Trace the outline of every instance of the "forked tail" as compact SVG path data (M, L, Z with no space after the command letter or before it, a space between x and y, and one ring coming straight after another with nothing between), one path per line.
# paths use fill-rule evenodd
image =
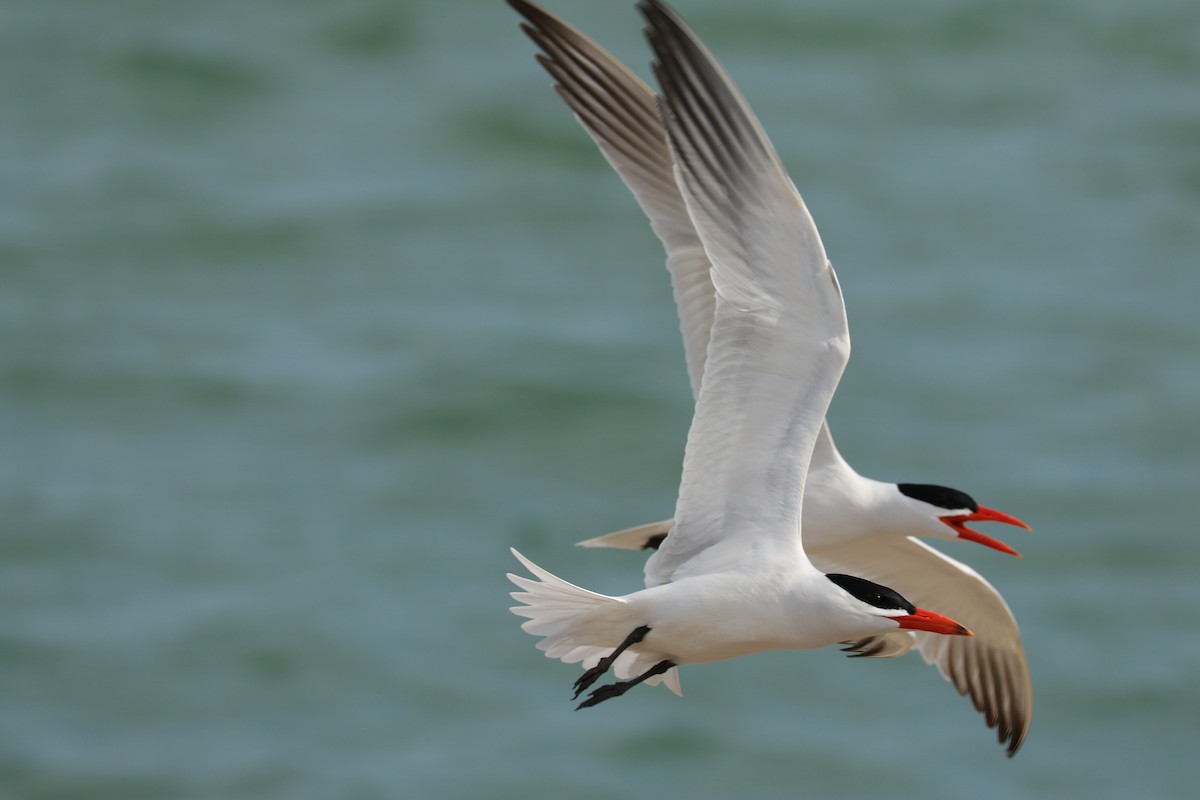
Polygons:
M643 624L625 599L596 593L570 583L537 566L513 548L512 553L537 580L508 573L507 578L524 591L510 593L513 599L523 604L509 609L516 615L528 618L520 627L529 633L542 638L536 645L548 657L590 668L612 652L633 629ZM612 666L617 678L627 679L643 673L663 658L660 654L643 653L630 649L620 655ZM676 694L681 695L677 668L672 668L666 673L648 678L645 682L652 685L662 682Z

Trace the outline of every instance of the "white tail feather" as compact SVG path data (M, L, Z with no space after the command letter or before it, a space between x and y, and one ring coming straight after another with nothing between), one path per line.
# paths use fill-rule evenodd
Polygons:
M632 630L644 623L624 599L592 592L563 580L534 564L513 548L512 553L537 580L508 573L509 580L524 591L510 593L512 598L523 604L510 608L514 614L528 618L521 626L526 632L543 638L535 645L549 657L568 663L580 663L588 669L610 653ZM662 656L630 649L620 655L613 666L614 673L622 681L641 674L662 660ZM663 674L650 677L645 683L652 685L662 682L677 695L681 695L677 669L673 668Z

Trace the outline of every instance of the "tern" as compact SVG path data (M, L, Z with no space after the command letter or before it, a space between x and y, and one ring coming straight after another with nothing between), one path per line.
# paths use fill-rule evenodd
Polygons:
M880 482L861 476L839 454L826 423L821 423L807 477L802 513L805 550L817 568L831 572L841 570L883 581L922 603L939 603L974 630L973 638L951 638L922 632L894 631L846 642L857 657L896 657L915 648L964 694L969 695L1012 756L1023 742L1032 718L1031 682L1016 621L999 593L974 570L912 538L959 538L1019 556L1005 544L966 527L969 521L993 521L1030 528L1015 517L981 506L965 492L933 484ZM567 23L524 0L509 2L529 22L522 27L542 51L537 59L556 80L556 89L638 201L665 249L684 341L688 371L694 395L700 395L716 301L709 257L674 172L675 158L654 91L605 50ZM670 519L579 542L584 547L658 548L675 523ZM696 41L685 25L664 8L663 13ZM745 103L733 89L730 94L752 120ZM667 673L668 685L679 691L674 671ZM712 61L701 44L697 51Z
M548 656L587 668L574 684L576 699L611 669L620 680L592 690L579 709L622 695L637 684L664 682L678 693L677 665L725 660L773 649L809 649L914 630L952 638L972 633L953 619L915 606L898 592L860 576L819 570L806 555L801 529L806 480L827 409L849 357L849 332L841 290L810 214L749 107L707 49L666 5L650 0L641 4L661 92L655 125L626 142L636 155L641 136L659 137L665 124L669 171L647 163L645 180L674 185L708 268L712 297L711 327L672 527L645 566L646 588L623 596L606 596L568 583L512 550L533 578L509 574L519 604L512 609ZM509 1L528 18L544 13L524 2ZM623 117L623 108L600 105L601 115Z

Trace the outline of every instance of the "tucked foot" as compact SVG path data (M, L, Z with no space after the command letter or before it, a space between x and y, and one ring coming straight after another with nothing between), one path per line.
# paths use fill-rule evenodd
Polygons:
M577 706L576 710L594 706L606 700L622 695L635 684L633 680L604 685L591 692L586 700Z
M628 680L602 686L591 692L586 700L577 706L576 710L594 706L608 699L622 695L630 689L651 677L664 673L676 664L668 659L659 662L638 677Z
M572 699L577 699L581 693L590 687L597 680L610 669L615 660L629 647L641 641L650 631L649 626L640 626L632 631L620 645L609 655L602 659L593 667L586 670L573 684L575 691Z
M607 671L611 667L611 663L606 663L607 659L604 659L596 665L586 670L574 683L573 687L575 690L572 700L577 699L581 693L587 689Z

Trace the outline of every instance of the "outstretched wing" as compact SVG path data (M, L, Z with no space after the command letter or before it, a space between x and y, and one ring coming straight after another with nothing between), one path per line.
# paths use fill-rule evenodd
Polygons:
M639 203L664 248L681 325L688 371L694 395L698 395L713 317L715 297L709 274L710 264L687 210L673 173L674 161L654 92L633 73L588 37L558 18L524 0L509 0L510 5L529 22L521 27L542 51L537 59L556 81L555 88Z
M710 262L716 297L714 320L695 414L688 438L674 529L645 567L647 584L652 586L685 576L756 562L776 551L793 555L800 549L799 528L804 481L823 418L849 355L849 335L841 292L811 216L750 109L711 55L670 9L655 1L638 6L649 23L646 34L656 57L654 71L662 89L661 101L678 184L693 224Z
M667 132L653 90L604 49L574 27L526 0L508 0L509 4L528 21L522 28L542 51L537 59L556 81L555 88L636 199L665 250L682 334L688 371L694 397L699 394L714 312L715 295L709 273L711 265L691 220L674 175L674 158L669 146ZM814 455L814 464L839 458L826 429Z
M809 556L818 569L829 572L846 572L891 586L915 604L948 614L971 630L975 636L966 637L899 631L850 643L862 655L881 657L900 655L914 645L961 694L970 696L977 710L985 715L988 726L996 728L1001 744L1007 743L1010 757L1022 744L1031 723L1033 702L1031 681L1017 622L999 593L978 572L916 539L879 535L811 549Z

